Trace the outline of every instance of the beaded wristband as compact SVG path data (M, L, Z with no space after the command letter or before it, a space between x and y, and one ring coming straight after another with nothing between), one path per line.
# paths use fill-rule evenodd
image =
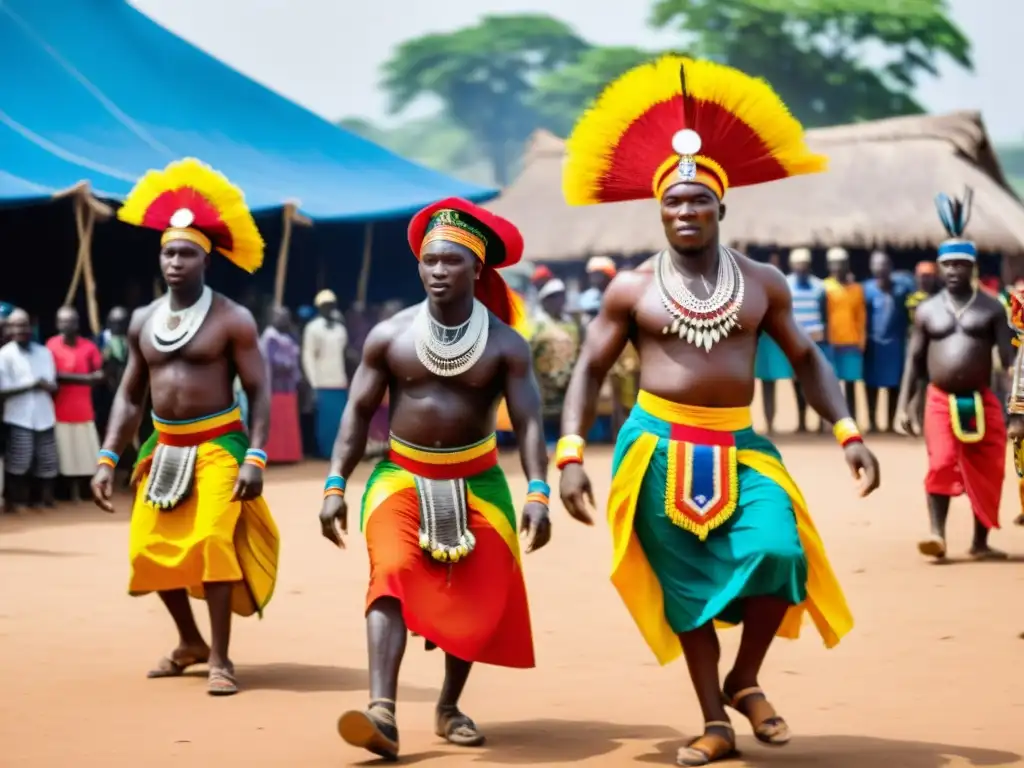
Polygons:
M550 506L550 500L549 495L537 492L532 492L527 494L526 499L526 503L538 503L544 506Z
M324 490L324 497L333 496L344 496L347 483L345 478L339 475L331 474L326 479Z
M105 449L101 449L98 454L97 465L105 465L115 469L119 461L119 455L112 451Z
M559 439L556 448L555 464L558 469L562 469L569 464L574 463L583 463L583 451L585 444L585 439L578 435L565 435Z
M529 482L527 490L528 493L538 493L550 497L551 489L547 482L535 479L530 481Z
M858 442L863 442L862 436L858 427L854 419L846 417L835 423L833 427L833 433L838 442L844 448L851 443Z
M267 455L265 451L258 449L247 449L245 456L244 463L250 464L262 469L266 469L267 459Z

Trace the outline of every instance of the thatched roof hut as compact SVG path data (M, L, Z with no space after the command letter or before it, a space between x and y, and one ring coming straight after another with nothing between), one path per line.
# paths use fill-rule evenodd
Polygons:
M946 237L932 202L939 191L960 195L966 185L974 189L974 212L967 233L982 250L1011 255L1024 255L1024 206L1012 191L998 163L979 113L959 112L941 116L913 116L807 131L808 144L831 158L829 172L729 191L722 236L726 241L765 247L830 246L837 244L852 248L934 248ZM654 201L642 201L572 208L562 200L561 177L564 142L548 132L538 132L531 140L520 177L487 207L515 222L524 233L527 257L539 261L576 260L596 254L633 254L658 251L665 246Z

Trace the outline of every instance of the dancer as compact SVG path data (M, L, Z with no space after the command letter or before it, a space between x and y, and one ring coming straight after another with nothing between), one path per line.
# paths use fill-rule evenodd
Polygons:
M1006 554L989 546L989 530L999 527L999 507L1004 476L1007 431L1003 405L991 391L993 348L997 349L1005 371L1011 371L1015 355L1006 311L998 299L971 285L976 261L976 245L962 237L969 219L972 195L969 189L959 201L941 193L936 200L941 220L951 238L939 245L937 262L946 288L917 306L900 401L901 425L910 435L916 431L909 414L916 410L918 397L925 397L923 430L930 464L925 480L931 534L918 543L920 553L940 560L947 555L946 525L951 497L967 494L975 517L970 555L978 560L1004 559ZM929 382L924 392L919 388L922 378Z
M214 249L250 273L260 268L264 244L240 191L218 173L191 157L146 174L132 190L117 216L127 223L161 230L160 268L169 293L133 314L128 331L128 358L91 485L98 506L111 513L114 467L137 432L148 393L152 397L154 432L141 447L133 476L137 489L128 532L131 570L128 590L133 596L157 591L179 630L179 645L148 674L149 678L179 677L190 666L208 663L208 694L229 695L239 691L229 651L232 612L244 617L264 611L275 586L279 540L276 526L261 495L270 405L270 390L254 320L249 311L206 286L205 275ZM188 596L208 602L212 641L208 646L196 625ZM247 436L232 387L236 372L250 401L252 429Z
M583 118L568 141L563 189L569 202L576 205L653 197L659 200L668 248L656 256L653 272L624 273L611 283L598 317L592 322L567 395L556 464L562 469L560 496L572 516L588 524L592 488L583 467L583 448L600 382L631 335L640 355L641 393L616 445L608 513L613 539L612 581L660 664L668 663L684 652L705 720L704 734L678 752L679 765L702 765L733 754L736 740L725 709L727 703L748 718L759 741L780 746L791 738L788 727L757 686L760 668L773 636L796 637L803 615L809 612L827 646L833 646L852 628L852 618L803 500L772 444L751 429L752 372L758 334L765 331L781 345L812 407L833 423L847 463L867 495L879 485L878 462L862 443L828 361L794 319L790 289L781 273L722 246L719 227L726 189L824 170L826 160L805 148L801 128L767 84L720 64L669 56L630 71L611 85ZM721 685L715 620L745 626L735 666Z
M366 605L371 697L367 710L344 712L337 725L344 741L389 759L398 758L399 735L395 717L398 674L409 630L446 652L445 677L436 710L435 733L455 745L482 745L484 734L457 706L473 662L520 668L534 667L533 645L512 497L496 459L495 415L500 398L505 397L529 484L521 525L530 553L549 541L547 466L539 393L532 371L530 346L514 328L524 320L523 308L494 267L516 264L522 253L522 236L510 223L466 201L452 197L425 208L412 219L408 242L420 261L419 272L429 298L375 327L368 336L334 448L320 516L323 535L340 547L347 527L346 480L363 455L371 418L386 392L390 395L391 435L389 456L375 467L363 496L360 523L368 545L371 573Z

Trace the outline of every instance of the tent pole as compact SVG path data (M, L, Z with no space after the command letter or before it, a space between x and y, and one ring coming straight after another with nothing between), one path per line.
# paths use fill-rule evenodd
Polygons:
M98 335L101 329L99 309L96 298L96 287L91 258L91 246L96 217L86 198L86 192L83 191L76 195L74 203L76 227L79 242L75 276L72 282L72 288L65 303L70 305L77 290L80 275L84 278L89 325L94 335Z
M368 222L365 227L363 252L361 269L359 275L356 296L355 300L365 305L367 296L371 262L373 234L373 222Z
M274 293L274 304L279 307L283 305L283 298L286 278L291 236L295 209L293 203L286 203L282 209L283 227L276 269Z

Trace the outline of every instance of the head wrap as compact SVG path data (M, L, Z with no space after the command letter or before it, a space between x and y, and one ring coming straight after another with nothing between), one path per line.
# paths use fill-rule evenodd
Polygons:
M567 155L563 173L563 193L570 206L650 198L661 199L668 188L683 181L704 184L721 199L728 188L756 184L797 175L824 171L828 159L810 152L804 143L802 127L767 83L723 64L671 55L630 70L610 84L580 120L566 144Z
M849 260L849 255L845 248L834 246L836 247L829 248L826 254L826 261L831 264L832 263L840 262Z
M944 193L937 194L935 201L940 220L950 237L938 246L938 262L957 260L976 261L977 250L974 243L962 237L970 218L973 194L971 188L966 188L962 199L952 198Z
M937 275L937 266L935 262L931 261L921 261L916 264L915 269L915 275L919 276L928 275Z
M466 248L484 264L474 292L476 297L498 318L518 331L526 331L526 315L522 300L507 284L499 273L497 268L511 266L521 259L523 251L523 238L518 229L510 222L466 200L459 198L447 198L424 208L413 217L408 228L408 242L418 260L428 245L435 241L453 242Z
M614 261L610 257L604 256L594 256L587 261L586 266L586 273L600 272L605 274L610 278L614 278L617 273L617 268Z
M548 282L538 291L538 299L542 300L552 295L566 292L566 287L563 281L557 278L554 278Z
M314 299L314 307L320 307L326 304L337 304L337 298L333 291L329 289L323 289L317 293Z
M118 218L130 224L163 231L161 245L176 240L184 240L196 244L207 253L217 250L237 266L251 273L259 269L263 261L264 243L241 190L233 185L221 174L193 157L170 163L163 171L150 170L136 183L118 212Z
M794 248L789 254L788 260L790 265L801 264L809 264L812 260L812 255L810 249L806 248Z

